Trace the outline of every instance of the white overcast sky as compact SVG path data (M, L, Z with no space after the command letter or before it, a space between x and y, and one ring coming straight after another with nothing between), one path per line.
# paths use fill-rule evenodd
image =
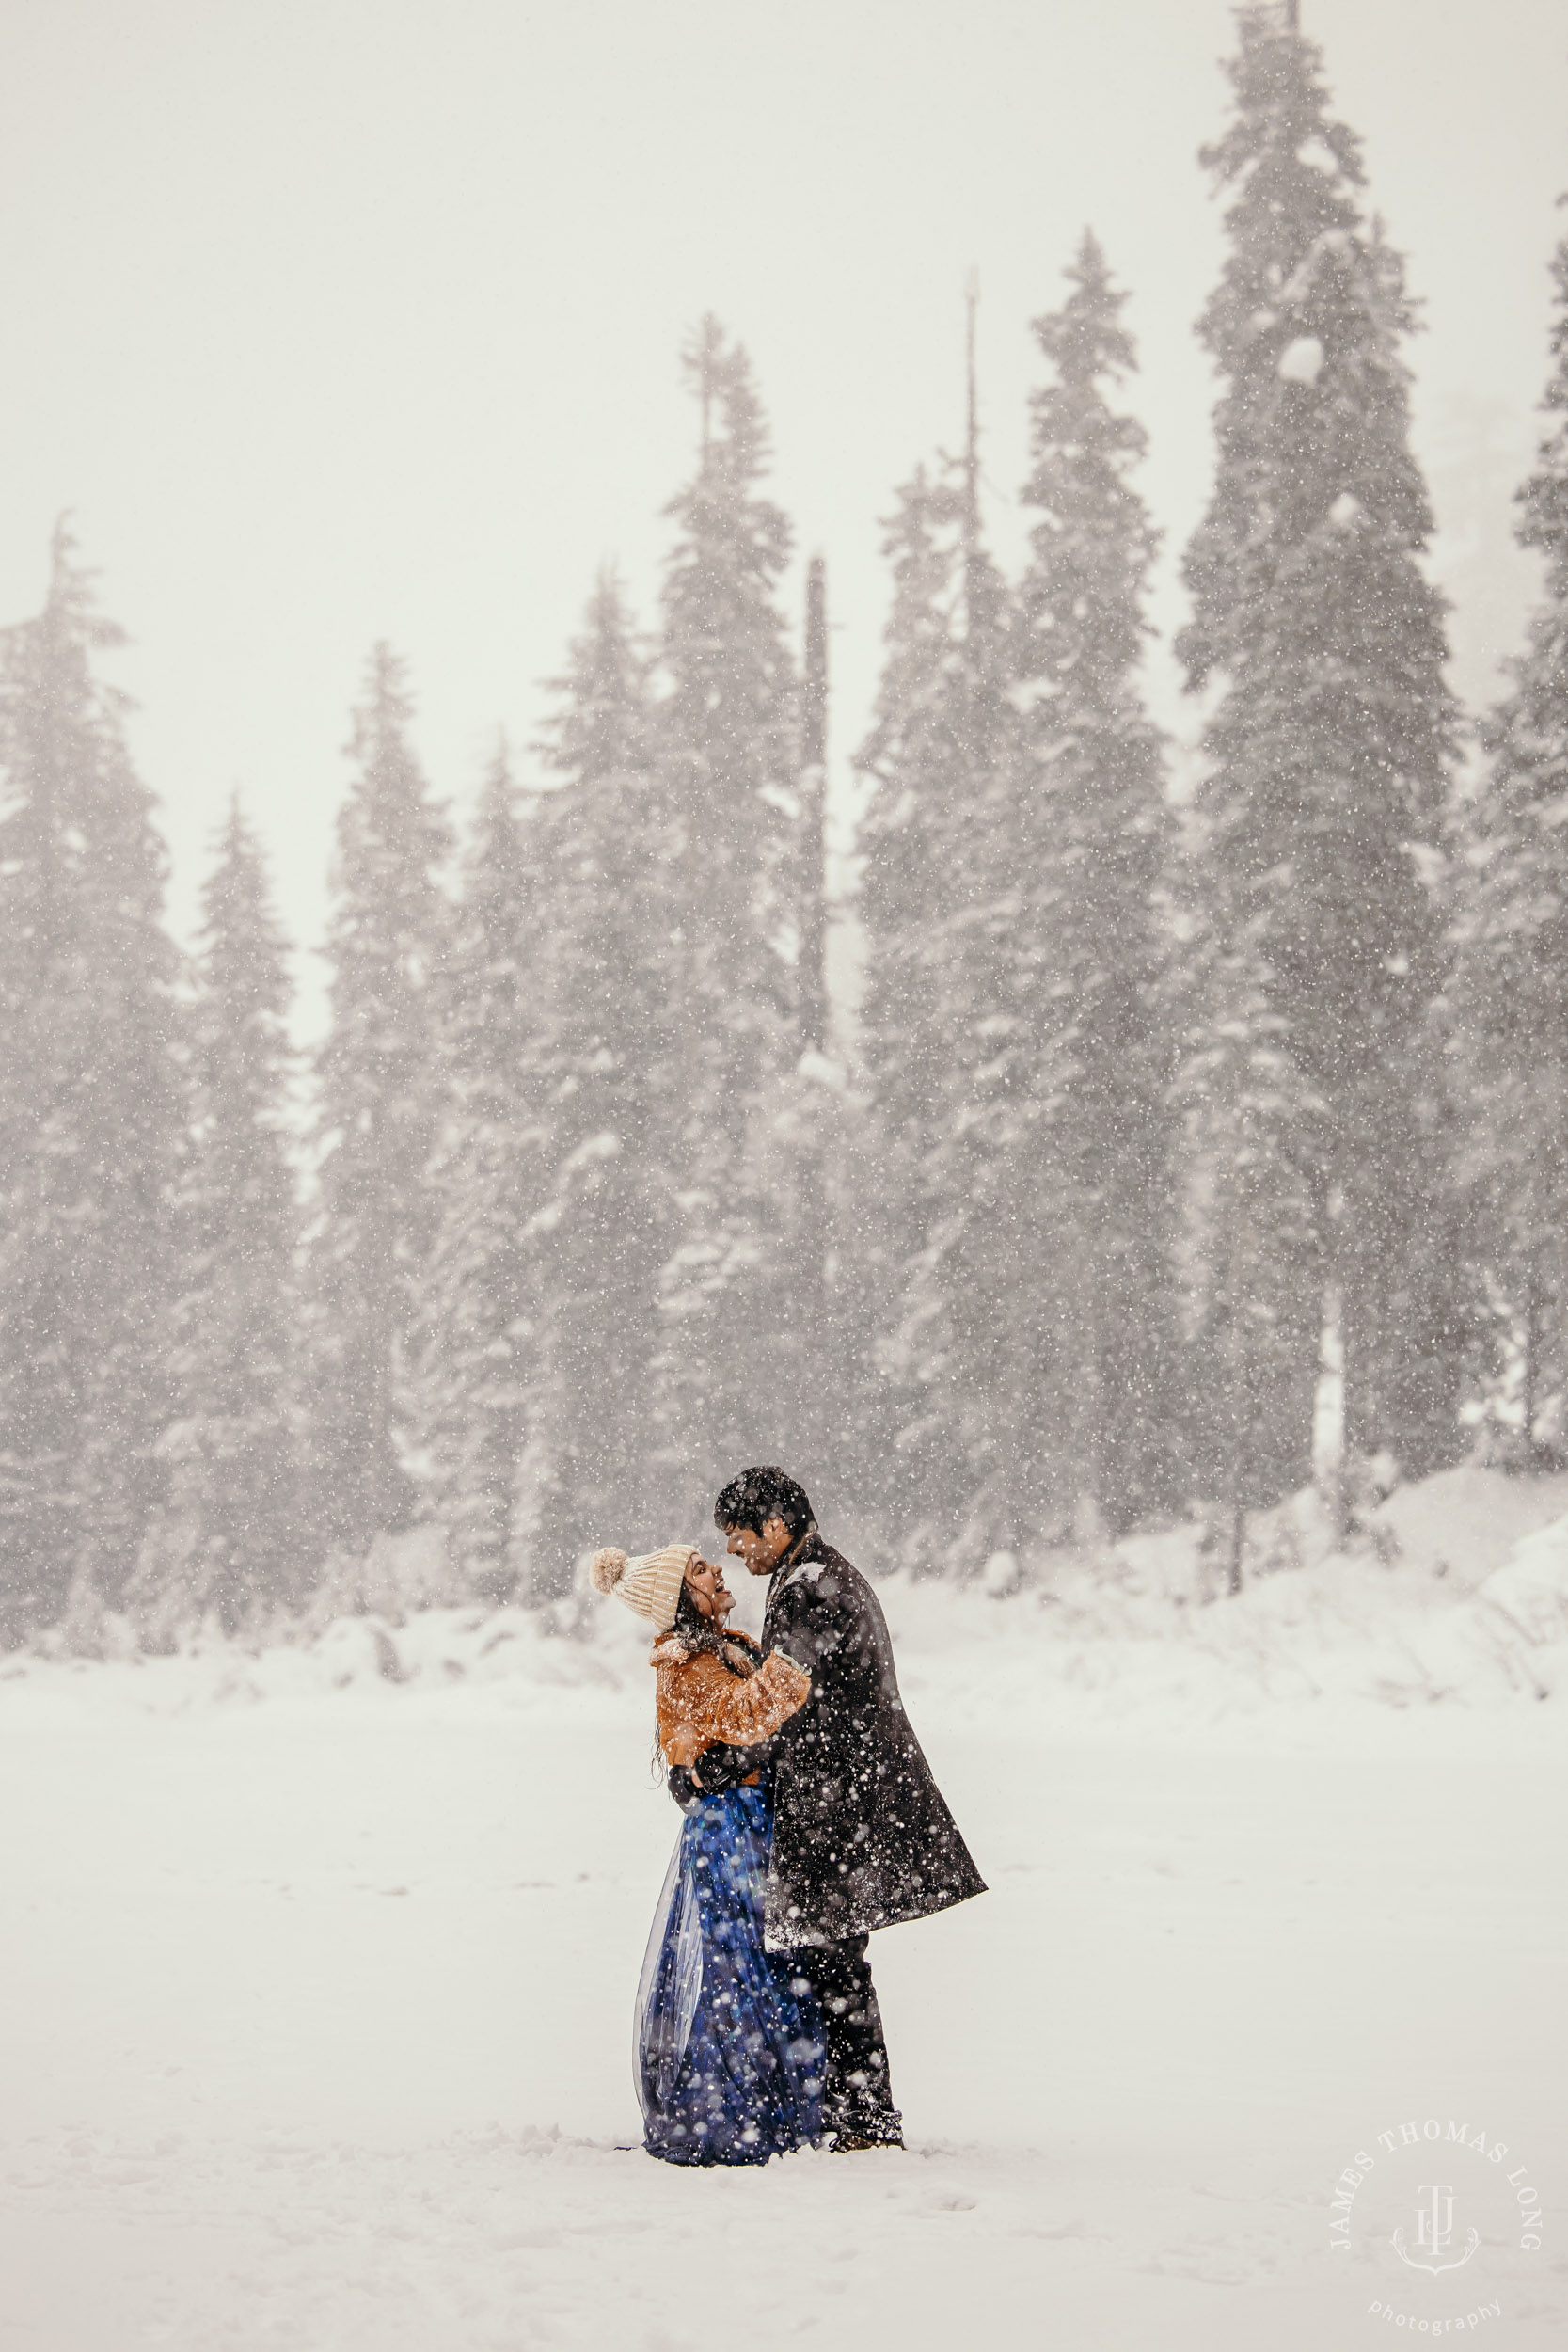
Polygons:
M1061 299L1060 269L1091 222L1127 289L1143 366L1131 396L1152 438L1144 486L1168 539L1155 614L1164 628L1181 616L1170 566L1207 494L1212 385L1191 326L1220 262L1219 219L1195 152L1224 122L1227 0L0 0L6 66L0 84L0 621L37 609L53 518L69 507L108 610L133 636L112 670L136 699L135 755L163 803L182 929L227 794L238 784L270 844L284 918L302 946L319 938L348 713L369 644L388 636L412 661L420 754L437 789L464 802L501 723L525 743L599 563L612 556L651 620L667 497L690 469L694 429L676 364L682 335L711 307L751 348L774 429L776 494L830 568L838 765L865 723L885 603L877 518L915 459L961 434L963 274L979 268L984 459L998 548L1011 556L1018 526L1005 509L1024 468L1024 394L1039 372L1027 321ZM1568 16L1560 0L1302 0L1342 115L1364 135L1371 191L1425 310L1415 343L1417 436L1440 515L1436 569L1454 596L1455 682L1475 701L1514 642L1535 575L1510 543L1510 495L1539 434L1558 192L1568 183ZM1183 723L1166 656L1155 653L1149 685L1163 717ZM319 1011L319 966L302 962L308 1027Z

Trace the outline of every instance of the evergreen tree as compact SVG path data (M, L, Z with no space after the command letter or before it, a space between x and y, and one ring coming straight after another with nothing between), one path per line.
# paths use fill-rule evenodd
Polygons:
M1247 1514L1278 1499L1299 1472L1303 1431L1313 1421L1323 1256L1314 1203L1315 1127L1320 1109L1284 1047L1285 1024L1270 1010L1269 977L1243 955L1204 970L1181 1086L1191 1178L1190 1253L1195 1326L1188 1356L1195 1403L1187 1420L1199 1491L1226 1508L1230 1590L1241 1587Z
M698 1526L709 1502L702 1462L685 1458L665 1398L679 1383L687 1332L668 1320L663 1282L685 1236L690 1153L683 1007L673 984L687 976L686 934L707 922L678 855L681 821L652 753L648 679L615 580L601 578L559 691L546 753L560 784L539 803L540 865L548 877L550 955L542 977L533 1063L548 1129L549 1163L535 1228L536 1336L529 1389L531 1518L528 1531L528 1581L536 1593L564 1590L578 1561L618 1527L653 1541L664 1524Z
M681 1162L684 1231L665 1268L665 1311L681 1344L673 1348L666 1394L673 1445L692 1464L787 1453L805 1365L781 1268L781 1237L790 1226L791 1168L774 1122L773 1090L792 1062L795 864L799 852L795 680L776 590L791 547L786 518L757 488L768 464L768 437L746 354L706 318L685 359L701 417L699 469L668 510L678 528L664 583L657 757L681 902L678 929L666 943L673 1017L683 1046ZM768 1377L757 1378L758 1334L768 1333Z
M295 1251L299 1222L288 1137L293 1059L284 1026L290 993L284 943L272 911L262 851L235 798L206 889L189 1030L194 1125L178 1194L181 1250L186 1286L170 1317L177 1418L160 1445L170 1472L166 1503L144 1545L133 1592L138 1613L155 1643L212 1610L227 1629L293 1595L297 1572L294 1457L289 1408Z
M514 1590L517 1492L528 1438L524 1403L536 1333L530 1241L547 1166L547 1141L533 1059L541 923L531 828L519 802L504 741L490 767L465 858L440 1008L442 1084L448 1108L428 1177L436 1210L434 1246L416 1280L417 1326L404 1392L411 1452L420 1466L425 1509L445 1531L450 1564L466 1588L497 1598Z
M1037 1539L1063 1521L1072 1501L1071 1404L1057 1343L1073 1281L1062 1246L1062 1191L1055 1180L1050 1116L1069 1075L1049 945L1033 924L1030 812L1020 807L1016 717L1011 701L1011 618L1001 581L979 542L972 471L963 516L963 628L942 685L943 760L928 783L942 872L935 995L943 1044L927 1061L927 1142L916 1171L922 1238L893 1343L892 1363L921 1409L902 1444L917 1443L942 1479L935 1530L927 1520L911 1549L916 1559L942 1552L965 1565Z
M125 698L95 675L94 656L121 638L97 612L65 526L55 536L50 587L42 613L0 639L0 1018L6 1040L0 1105L0 1634L55 1617L70 1595L88 1613L95 1597L119 1598L163 1484L155 1445L169 1414L166 1319L174 1276L170 1203L184 1120L174 997L176 953L161 921L166 859L152 822L153 798L135 775L123 735Z
M415 1307L412 1287L435 1239L436 1198L425 1179L443 1109L439 1008L451 914L439 879L451 850L447 819L431 802L410 746L404 663L383 644L372 655L349 748L357 771L340 815L328 953L332 965L331 1026L318 1061L319 1207L309 1240L307 1409L315 1533L327 1543L361 1552L378 1532L402 1529L415 1515L419 1495L400 1441L400 1383Z
M856 1061L867 1102L845 1265L852 1302L845 1349L852 1386L853 1484L865 1498L886 1541L934 1547L955 1466L937 1462L894 1337L926 1238L922 1171L933 1135L935 1089L949 1049L942 998L949 771L955 759L946 691L961 637L962 494L950 479L921 466L900 489L882 541L893 585L882 673L870 734L855 758L865 799L856 841L863 867L857 901L864 979L856 1022Z
M1568 811L1568 240L1562 241L1552 262L1559 309L1552 334L1553 366L1543 405L1553 422L1519 498L1518 538L1545 558L1544 595L1531 623L1528 649L1514 667L1514 689L1484 732L1491 757L1488 781L1470 815L1458 887L1459 947L1455 986L1456 1042L1466 1117L1458 1169L1469 1201L1471 1248L1496 1288L1517 1376L1519 1420L1527 1447L1546 1433L1540 1417L1568 1385L1568 849L1562 818Z
M1324 1470L1330 1503L1341 1511L1344 1443L1391 1446L1410 1472L1432 1469L1453 1444L1458 1364L1442 1205L1430 1011L1439 980L1439 920L1418 860L1439 838L1450 729L1440 601L1418 567L1432 521L1407 436L1407 380L1398 345L1410 322L1398 260L1361 219L1358 143L1328 112L1317 51L1272 7L1243 9L1232 127L1205 159L1233 198L1227 217L1231 251L1200 330L1227 385L1216 416L1219 462L1214 496L1186 561L1196 614L1181 645L1193 687L1215 680L1224 690L1205 741L1211 772L1198 799L1205 930L1217 944L1215 970L1261 973L1282 1049L1322 1110L1313 1220L1323 1240L1323 1350L1344 1359L1345 1423ZM1307 1463L1308 1428L1297 1431L1297 1465Z
M858 1023L859 1052L872 1093L880 1140L880 1219L864 1227L862 1243L887 1297L901 1284L923 1234L917 1172L927 1140L928 1108L946 1046L942 1002L942 954L936 935L946 913L945 879L952 817L944 782L955 756L948 688L961 644L961 493L922 466L898 491L882 547L894 579L883 670L870 734L856 761L867 797L856 841L863 862L858 911L864 942L864 984Z
M1120 1528L1180 1493L1174 1278L1180 1157L1170 1090L1175 1073L1172 1022L1164 988L1164 935L1158 901L1168 847L1160 742L1142 707L1135 675L1147 629L1142 604L1155 538L1130 476L1146 451L1142 427L1110 407L1104 389L1137 364L1099 245L1085 231L1063 309L1036 322L1035 331L1055 378L1032 397L1032 470L1022 499L1037 515L1021 590L1014 662L1021 718L1016 825L1025 936L1050 943L1050 994L1039 1014L1067 1040L1073 1065L1050 1113L1052 1178L1068 1192L1067 1236L1075 1275L1054 1346L1066 1360L1073 1454L1087 1517Z
M892 544L900 579L882 711L864 759L878 776L879 803L866 834L867 1053L907 1258L892 1297L883 1356L902 1403L890 1505L907 1557L972 1559L1037 1536L1065 1506L1064 1402L1051 1333L1063 1309L1055 1283L1057 1203L1042 1156L1062 1070L1043 944L1029 922L1030 843L1014 796L1019 777L1008 600L979 533L977 448L972 402L967 460L939 499L921 482L904 501Z

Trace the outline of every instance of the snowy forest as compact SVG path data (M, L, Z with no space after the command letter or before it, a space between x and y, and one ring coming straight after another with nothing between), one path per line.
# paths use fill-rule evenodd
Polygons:
M974 429L893 490L885 527L890 613L875 724L859 747L853 892L829 892L830 580L811 564L804 613L784 607L792 525L769 496L765 396L736 337L709 317L687 340L694 465L670 501L662 601L650 628L608 570L590 585L538 743L498 743L468 825L456 826L412 749L417 681L378 644L348 722L352 777L337 822L327 1034L309 1057L291 1045L289 962L255 818L236 801L217 846L191 957L167 929L156 797L133 766L87 551L61 524L45 609L0 637L0 1641L88 1632L107 1608L155 1650L208 1618L230 1630L302 1605L378 1541L420 1535L440 1595L545 1603L566 1597L595 1544L702 1540L718 1484L747 1460L779 1461L832 1493L867 1564L966 1577L995 1557L1202 1518L1234 1590L1249 1575L1248 1517L1311 1483L1341 1535L1378 1494L1475 1452L1527 1471L1568 1455L1568 239L1560 247L1538 463L1518 491L1517 536L1544 560L1543 601L1497 708L1466 714L1445 685L1445 606L1422 566L1433 521L1408 430L1410 306L1314 44L1269 7L1242 11L1228 124L1201 160L1225 205L1228 257L1197 327L1218 379L1213 488L1183 565L1192 615L1177 647L1202 726L1198 756L1179 762L1148 712L1141 680L1154 531L1137 485L1147 439L1116 262L1086 231L1043 299L1018 576L991 554Z

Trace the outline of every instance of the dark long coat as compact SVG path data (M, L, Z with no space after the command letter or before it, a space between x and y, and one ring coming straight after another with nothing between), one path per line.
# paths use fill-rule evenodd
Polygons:
M767 1897L766 1941L770 1949L817 1946L931 1915L986 1890L903 1710L885 1618L873 1590L852 1565L811 1530L781 1562L770 1581L762 1645L765 1653L780 1648L813 1673L813 1693L772 1740L774 1826Z

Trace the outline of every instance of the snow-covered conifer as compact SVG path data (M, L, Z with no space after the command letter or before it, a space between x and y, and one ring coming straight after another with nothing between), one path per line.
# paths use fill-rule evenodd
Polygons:
M235 797L205 889L189 1024L193 1126L177 1195L183 1287L170 1316L176 1417L159 1448L168 1467L168 1492L142 1550L131 1595L139 1619L155 1640L212 1612L230 1630L259 1610L292 1597L298 1584L296 1470L289 1408L298 1216L288 1136L293 1063L285 1025L290 992L283 940L273 914L262 851Z
M441 1118L427 1179L434 1212L431 1247L414 1279L414 1325L399 1386L410 1457L422 1489L422 1508L444 1531L449 1566L467 1589L495 1598L512 1592L518 1486L527 1442L524 1399L536 1340L530 1240L548 1167L547 1140L534 1060L541 946L534 842L502 741L489 769L461 864L459 898L438 995Z
M1551 338L1555 360L1543 404L1552 423L1519 497L1518 538L1545 558L1544 588L1510 694L1484 731L1490 760L1486 781L1467 816L1457 889L1456 1043L1465 1114L1459 1158L1473 1254L1496 1286L1518 1375L1517 1408L1527 1442L1544 1435L1539 1418L1568 1384L1568 245L1563 240L1551 264L1559 306Z
M134 772L123 733L124 698L95 674L94 654L119 642L119 632L98 615L68 529L55 532L45 609L0 639L0 1630L55 1618L71 1596L89 1613L95 1598L119 1599L164 1484L154 1447L169 1417L166 1316L175 1279L170 1200L186 1120L173 993L177 958L162 921L166 856L152 821L153 798Z
M379 1533L407 1525L419 1500L400 1445L398 1390L414 1309L413 1287L435 1237L436 1200L426 1177L443 1107L439 1010L451 914L440 879L451 844L445 816L430 800L408 739L409 707L402 660L383 644L372 653L349 749L356 771L338 819L338 850L327 952L332 965L330 1029L318 1058L319 1204L309 1240L305 1407L311 1465L310 1517L318 1539L359 1551Z
M615 580L607 574L599 581L558 693L546 751L560 784L541 798L535 819L551 949L541 977L533 1063L549 1152L534 1224L535 1320L528 1393L529 1457L523 1566L531 1591L559 1592L609 1527L654 1531L703 1508L699 1468L674 1450L666 1397L679 1386L685 1333L666 1316L663 1279L685 1236L689 1168L687 1040L673 979L689 969L681 946L707 912L693 901L689 866L678 858L679 821L652 750L648 677Z
M656 755L680 899L676 928L665 944L673 1017L683 1049L680 1196L684 1229L665 1270L665 1311L681 1336L666 1393L689 1460L786 1453L791 1433L780 1423L791 1320L780 1271L780 1236L789 1225L789 1157L774 1123L773 1088L792 1062L795 864L799 855L795 675L776 591L791 545L785 516L757 489L768 465L768 439L747 357L708 317L685 356L701 419L698 469L668 509L678 529L664 580ZM766 1391L755 1376L759 1332L780 1348L779 1379Z
M1203 933L1215 943L1215 970L1260 973L1281 1047L1322 1108L1313 1218L1323 1238L1323 1352L1343 1359L1344 1430L1327 1454L1343 1465L1344 1444L1391 1447L1409 1471L1429 1470L1453 1443L1458 1361L1440 1339L1448 1320L1430 1010L1440 977L1440 927L1421 859L1440 836L1450 730L1440 600L1419 568L1432 517L1408 441L1407 384L1399 341L1411 323L1399 261L1359 212L1363 176L1356 138L1329 114L1317 50L1273 7L1242 10L1232 126L1205 159L1230 195L1228 257L1200 329L1226 385L1216 414L1218 469L1212 501L1187 554L1195 618L1180 645L1193 687L1216 687L1192 871L1201 878ZM1311 1432L1302 1423L1297 1462L1306 1469Z
M856 840L863 864L857 908L864 936L864 985L857 1026L860 1055L874 1092L888 1186L880 1230L864 1238L890 1285L899 1282L919 1244L915 1168L926 1146L927 1112L943 1048L940 987L942 958L935 934L946 913L945 877L952 810L942 780L955 756L947 690L961 632L961 495L950 480L933 477L923 465L896 494L896 507L886 522L883 551L892 571L893 594L873 728L856 761L868 798Z
M921 477L903 497L890 541L896 579L888 667L877 726L862 758L878 784L865 838L866 1058L887 1166L889 1280L881 1354L894 1387L895 1424L888 1493L892 1526L911 1558L959 1550L974 1557L1034 1534L1062 1504L1065 1416L1045 1336L1061 1303L1052 1284L1056 1201L1041 1162L1042 1120L1058 1088L1055 1036L1036 986L1047 961L1024 914L1027 858L1012 797L1018 775L1008 596L981 539L974 413L965 462L934 490Z
M1287 1052L1285 1021L1271 1011L1268 976L1243 955L1204 967L1189 1009L1194 1018L1180 1090L1191 1182L1188 1230L1193 1324L1187 1359L1193 1392L1186 1423L1197 1491L1225 1511L1231 1589L1240 1588L1247 1513L1276 1500L1301 1474L1304 1429L1310 1432L1316 1389L1323 1259L1313 1184L1320 1107Z
M1111 407L1106 390L1137 363L1098 242L1085 231L1062 308L1034 326L1054 378L1032 396L1032 469L1022 498L1037 516L1019 595L1015 661L1021 769L1014 798L1023 937L1050 960L1044 987L1035 984L1036 1019L1063 1037L1071 1056L1049 1115L1049 1180L1063 1190L1061 1225L1075 1276L1053 1343L1076 1405L1071 1451L1088 1515L1116 1529L1175 1500L1180 1485L1174 1272L1180 1152L1170 1089L1174 1074L1173 1026L1163 983L1167 954L1160 898L1168 844L1161 745L1141 704L1136 673L1147 630L1142 601L1155 538L1131 476L1147 445L1140 424Z
M946 475L921 465L899 489L884 528L883 550L893 580L873 727L855 758L865 803L856 836L862 869L856 904L864 977L855 1025L856 1057L868 1105L845 1259L850 1295L860 1303L844 1345L855 1400L851 1422L859 1489L871 1500L889 1534L903 1540L940 1505L942 1475L918 1441L919 1422L912 1397L895 1375L891 1339L925 1238L921 1169L933 1135L933 1091L946 1051L942 995L947 805L942 779L952 759L945 688L961 628L962 491Z

